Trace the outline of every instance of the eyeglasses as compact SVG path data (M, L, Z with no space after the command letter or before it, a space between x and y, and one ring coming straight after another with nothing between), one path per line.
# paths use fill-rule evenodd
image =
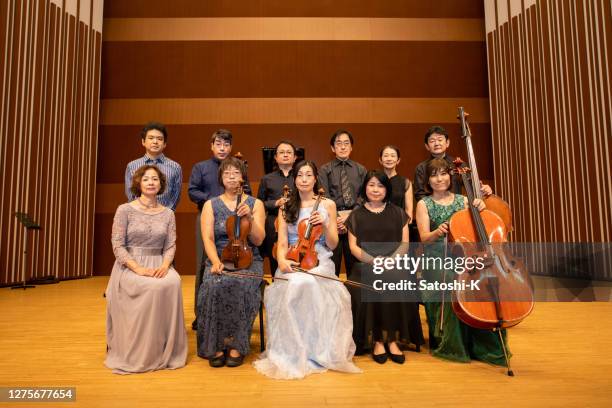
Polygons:
M221 174L225 177L236 176L236 177L241 175L241 172L239 171L225 171Z

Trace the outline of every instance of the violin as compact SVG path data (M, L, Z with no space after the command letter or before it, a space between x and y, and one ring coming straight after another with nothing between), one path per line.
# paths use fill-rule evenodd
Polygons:
M253 253L248 243L248 236L251 230L251 221L245 216L240 217L236 214L240 205L243 192L242 186L238 186L237 193L236 208L233 215L229 216L226 222L226 230L229 241L227 245L223 248L221 255L221 260L228 269L235 270L247 269L252 264L253 258Z
M471 170L470 175L474 192L474 197L483 200L487 209L495 213L500 216L504 223L508 232L513 231L513 226L512 213L509 204L500 197L494 194L484 197L480 190L481 182L478 174L474 152L471 140L471 132L467 118L470 114L465 112L462 106L458 108L459 112L457 118L461 121L462 137L466 144L468 161L468 166Z
M283 191L282 198L284 198L285 199L289 197L290 191L289 187L286 185L283 186ZM275 242L272 249L272 253L271 254L274 259L277 259L277 242ZM278 231L278 216L274 223L274 230L276 234ZM284 203L280 208L281 211L284 211L285 205Z
M299 263L299 267L305 270L310 270L319 265L318 257L315 249L315 245L323 233L323 228L322 224L316 225L311 224L308 219L303 219L298 225L298 241L287 250L286 259ZM321 201L324 196L324 189L320 188L318 192L318 196L315 202L312 212L317 211Z

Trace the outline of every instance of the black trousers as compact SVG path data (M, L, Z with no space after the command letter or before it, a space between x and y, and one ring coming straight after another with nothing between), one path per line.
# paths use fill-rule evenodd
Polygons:
M332 259L335 265L335 272L336 276L340 276L342 258L344 257L345 264L347 275L348 276L350 275L354 261L354 259L350 251L348 239L348 233L343 234L339 234L339 240L338 244L336 248L333 252Z
M271 275L274 276L276 271L278 267L278 263L272 255L272 250L275 243L277 242L278 236L277 232L275 231L274 224L276 219L276 215L267 215L265 225L265 236L264 241L259 248L260 254L264 257L268 257L269 259L271 270Z

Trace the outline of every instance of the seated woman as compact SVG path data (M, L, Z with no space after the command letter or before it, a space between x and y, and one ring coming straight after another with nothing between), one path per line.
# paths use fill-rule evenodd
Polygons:
M259 310L261 299L260 286L263 274L263 261L256 247L262 243L264 236L265 211L261 201L242 193L241 187L246 178L246 165L237 158L231 157L222 161L219 167L219 183L226 189L222 195L206 202L203 208L201 220L202 235L207 258L203 279L198 295L198 305L197 352L199 356L209 360L210 367L236 367L241 365L250 348L250 339L253 322ZM248 236L248 244L253 254L252 264L245 269L224 272L228 267L221 260L222 251L229 241L226 225L228 218L234 214L249 219L252 228ZM237 208L238 192L240 195L240 204Z
M366 283L374 276L372 266L375 257L387 257L406 253L409 240L409 218L403 209L390 202L392 188L390 180L382 171L375 170L367 172L361 192L364 204L350 214L347 224L349 245L353 256L359 261L354 263L351 273L351 279ZM413 343L418 347L424 343L416 299L406 299L402 303L389 300L361 302L361 289L351 288L353 319L353 336L356 343L363 346L371 336L373 345L372 350L373 359L380 364L384 364L389 356L394 363L403 364L406 358L398 346L398 341L403 340L409 343ZM409 271L386 271L382 278L387 281L413 278Z
M425 307L429 329L429 340L431 352L435 356L453 361L466 362L475 359L502 366L506 365L504 353L497 334L492 331L473 328L465 324L455 315L449 295L447 301L441 303L436 294L425 291L422 295ZM467 197L450 192L451 178L449 164L443 159L432 159L427 163L426 170L427 189L430 194L417 203L416 218L422 243L441 243L441 245L425 245L425 254L430 257L444 256L446 239L449 229L449 220L454 213L468 207ZM425 269L422 277L429 282L453 281L455 272L451 270ZM482 200L476 199L472 204L481 211L486 207ZM503 335L505 341L505 329Z
M106 291L107 311L107 353L105 365L118 374L138 373L162 369L173 369L185 366L188 347L184 324L181 279L172 265L175 252L176 228L174 212L158 203L157 196L163 192L166 186L165 176L156 166L147 165L138 169L133 176L131 190L137 199L118 207L114 219L111 242L116 259Z
M327 199L321 200L318 211L312 211L316 200L315 191L319 190L316 165L309 161L302 161L295 168L295 186L283 212L279 216L278 260L279 264L274 283L265 290L265 302L268 330L267 349L254 364L259 373L278 379L295 379L330 369L353 373L362 371L351 362L356 348L352 338L352 323L350 295L341 282L335 281L335 266L331 259L333 249L338 243L335 202ZM332 278L328 279L301 272L294 272L293 268L299 264L286 258L288 247L298 241L298 223L306 218L314 225L323 225L323 234L315 246L319 264L308 272Z

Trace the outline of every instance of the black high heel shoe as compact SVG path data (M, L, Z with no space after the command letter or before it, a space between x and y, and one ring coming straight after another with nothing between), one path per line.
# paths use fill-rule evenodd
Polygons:
M211 367L218 368L223 367L226 363L226 359L225 354L221 354L220 356L212 357L214 358L209 358L209 364Z

